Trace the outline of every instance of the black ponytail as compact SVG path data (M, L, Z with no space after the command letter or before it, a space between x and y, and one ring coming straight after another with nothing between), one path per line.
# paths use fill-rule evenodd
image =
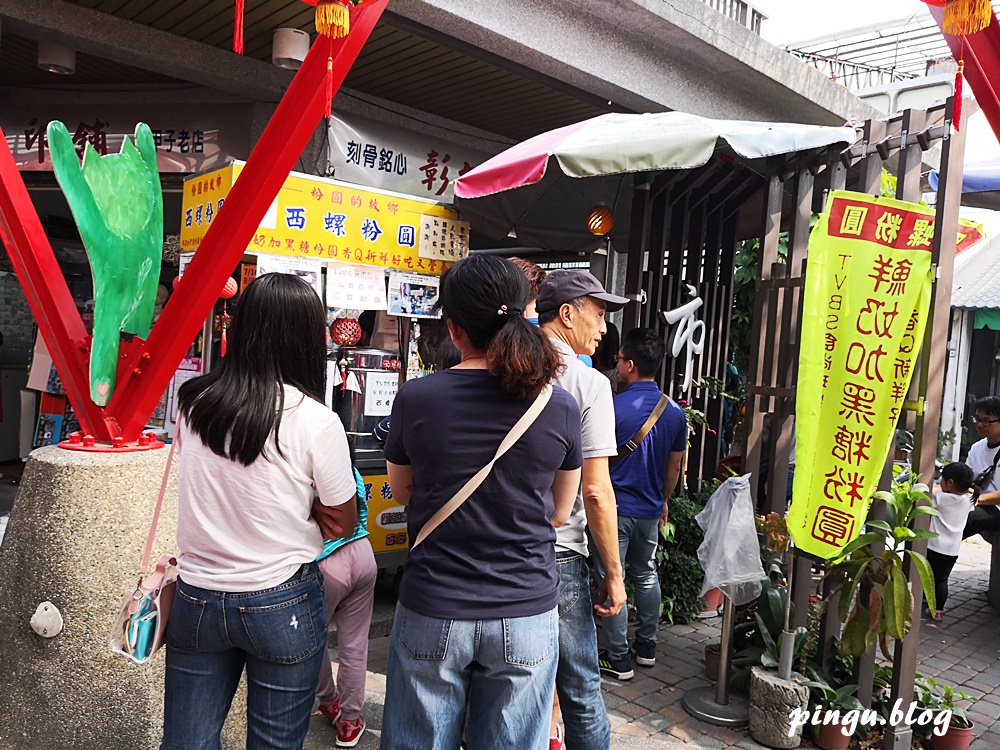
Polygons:
M503 391L514 398L521 400L533 399L555 375L561 363L559 355L547 337L521 314L528 300L528 283L521 271L510 261L498 257L477 254L468 257L457 263L446 272L442 279L439 305L448 319L464 330L474 347L485 350L488 370L499 379Z

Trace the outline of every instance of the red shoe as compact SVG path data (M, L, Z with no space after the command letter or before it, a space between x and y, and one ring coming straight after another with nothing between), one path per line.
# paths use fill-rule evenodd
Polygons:
M340 699L337 696L332 702L320 704L318 709L333 725L337 725L341 715Z
M550 736L549 741L549 750L562 750L563 746L563 734L561 725L557 724L555 736Z
M365 730L366 726L363 716L355 720L341 720L337 722L337 734L336 743L337 747L355 747L359 742L361 737Z

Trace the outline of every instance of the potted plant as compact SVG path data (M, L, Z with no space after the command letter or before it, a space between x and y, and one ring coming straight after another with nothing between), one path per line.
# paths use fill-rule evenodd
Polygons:
M703 606L700 612L696 614L696 618L703 619L710 618L718 616L723 600L724 595L721 589L717 588L710 589L702 596Z
M844 718L845 713L851 711L862 712L863 706L854 695L860 687L856 684L849 684L836 688L821 680L811 680L804 683L816 697L815 704L821 708L822 722L813 728L817 745L825 750L846 750L849 746L852 737L850 724L851 720Z
M708 679L713 681L717 680L721 655L721 644L717 642L706 644L704 651L705 675Z
M845 622L840 645L843 652L857 656L871 651L877 639L885 656L889 659L888 637L901 640L910 629L914 608L914 598L903 567L904 556L908 557L917 570L928 608L933 612L936 608L933 575L925 556L907 547L908 543L937 536L934 532L912 528L914 522L920 515L939 515L928 495L928 487L911 475L909 479L894 483L892 492L878 492L874 497L884 501L886 520L870 519L866 521L865 532L845 547L826 575L838 580L840 588L839 617Z
M915 675L914 686L917 705L936 714L933 732L931 725L918 723L915 729L919 734L929 737L932 750L968 750L973 739L974 725L967 715L965 707L955 701L966 701L971 705L976 700L963 691L957 690L949 685L940 685L931 678L919 675ZM948 714L949 722L943 733L938 735L940 724L938 718L943 714Z

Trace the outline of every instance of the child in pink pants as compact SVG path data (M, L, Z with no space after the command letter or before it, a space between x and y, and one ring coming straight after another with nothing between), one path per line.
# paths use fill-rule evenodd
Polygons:
M356 527L351 536L343 540L328 541L319 565L324 579L324 593L328 622L337 621L339 668L336 682L329 658L323 658L317 690L320 711L337 727L337 747L353 747L357 745L365 729L365 722L361 712L364 705L369 636L377 568L372 547L367 538L367 506L364 484L355 471L358 484L358 510Z

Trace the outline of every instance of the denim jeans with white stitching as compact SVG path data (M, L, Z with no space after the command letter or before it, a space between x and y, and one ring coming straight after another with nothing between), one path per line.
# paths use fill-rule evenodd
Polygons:
M468 706L467 746L479 750L546 750L558 651L557 608L535 616L474 620L447 619L424 616L398 603L389 648L385 706L380 747L384 750L454 750L460 746Z
M247 674L247 750L300 750L305 739L321 662L326 656L326 620L321 577L317 564L311 562L282 584L262 591L234 593L213 591L178 582L166 633L166 677L164 712L164 737L160 750L220 750L220 733L244 668Z
M597 638L590 587L590 572L585 557L572 552L557 552L557 567L560 577L559 632L560 653L556 684L565 733L565 745L568 750L607 750L610 745L610 725L602 695L598 659Z

